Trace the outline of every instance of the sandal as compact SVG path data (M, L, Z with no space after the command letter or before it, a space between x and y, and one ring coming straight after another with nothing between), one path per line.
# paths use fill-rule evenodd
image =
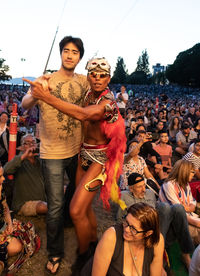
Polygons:
M60 263L62 259L60 258L59 258L55 260L52 259L54 258L50 258L47 262L45 268L47 272L53 275L56 275L59 270L60 266ZM48 268L47 269L47 264L50 263L52 264L52 270ZM55 272L52 272L53 269L56 264L59 264Z

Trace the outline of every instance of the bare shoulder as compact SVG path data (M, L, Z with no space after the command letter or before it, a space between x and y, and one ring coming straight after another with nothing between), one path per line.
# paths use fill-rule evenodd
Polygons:
M108 251L113 253L115 247L116 241L116 232L114 228L115 227L111 227L107 229L104 233L98 245L98 250L104 250L102 251L107 250L108 250Z
M105 242L108 246L108 244L112 244L114 243L115 245L116 239L116 232L114 227L111 227L107 229L104 233L101 239L101 241Z
M160 232L160 237L159 241L154 247L154 253L160 255L160 253L164 251L164 239L162 234Z

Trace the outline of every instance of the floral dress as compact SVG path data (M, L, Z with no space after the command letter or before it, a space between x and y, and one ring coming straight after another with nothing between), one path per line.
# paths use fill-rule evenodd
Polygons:
M127 189L128 185L128 178L130 174L134 173L138 173L144 176L144 168L147 167L145 160L142 157L138 156L138 160L137 162L132 159L130 159L127 163L123 165L123 173L120 178L120 189L123 190Z

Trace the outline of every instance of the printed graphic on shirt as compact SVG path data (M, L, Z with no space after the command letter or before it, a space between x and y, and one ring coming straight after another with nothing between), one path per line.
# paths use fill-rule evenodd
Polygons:
M84 90L80 83L76 81L70 82L71 81L67 81L65 82L59 82L57 85L55 90L50 92L52 93L51 94L60 99L66 102L72 103L77 105L81 105L83 100L84 94ZM74 134L74 130L78 128L80 128L80 122L77 120L73 118L66 115L59 111L57 111L57 115L56 116L59 123L57 127L58 132L60 140L65 140L69 137L73 136Z

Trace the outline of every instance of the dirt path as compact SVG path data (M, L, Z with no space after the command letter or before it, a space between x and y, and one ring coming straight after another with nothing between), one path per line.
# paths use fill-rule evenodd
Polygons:
M30 217L32 218L17 217L21 220L25 221L29 220L34 223L35 227L41 238L41 247L38 253L31 258L22 266L16 276L43 276L50 275L45 272L44 268L47 261L46 242L46 228L45 217ZM65 228L64 235L65 239L64 244L65 242L65 256L61 264L59 271L56 275L61 276L70 276L71 272L70 268L74 261L76 256L76 252L77 244L75 232L73 227L69 228ZM97 216L98 228L98 237L100 238L102 234L109 226L113 225L116 211L118 206L112 204L110 212L103 209L102 205L97 196L95 200L93 205Z

